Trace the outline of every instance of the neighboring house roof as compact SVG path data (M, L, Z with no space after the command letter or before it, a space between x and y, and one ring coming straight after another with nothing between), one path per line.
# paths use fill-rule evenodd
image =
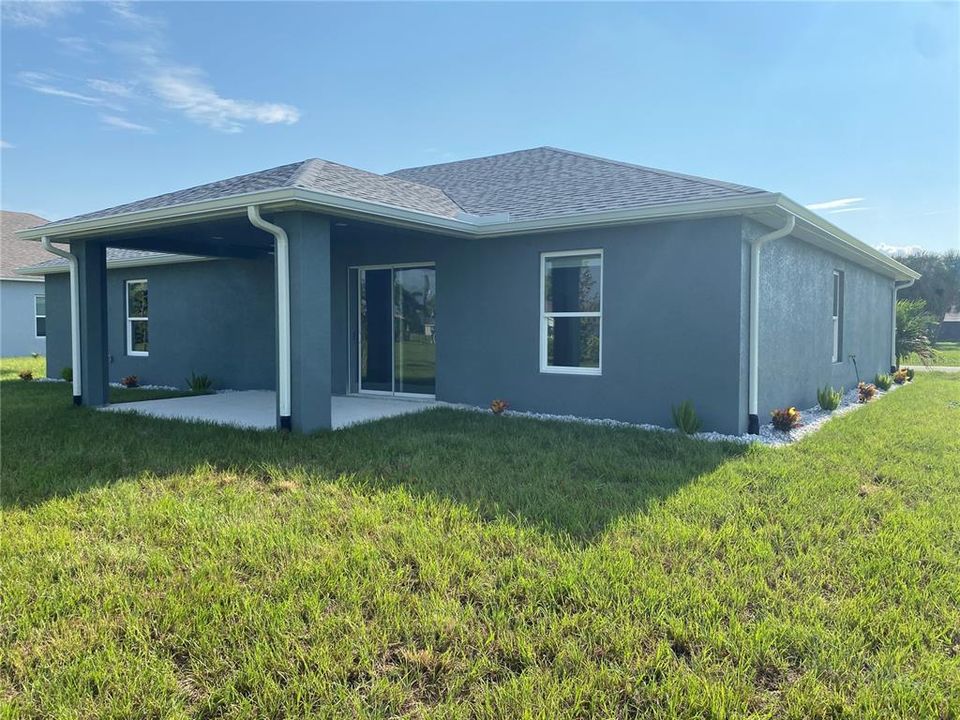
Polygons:
M743 214L771 227L781 227L788 217L797 218L796 235L897 279L920 277L916 273L781 194L741 185L649 168L548 147L543 147L480 158L408 169L382 176L316 158L202 185L63 220L21 233L21 237L82 237L164 224L174 219L228 216L242 213L252 203L268 210L298 206L338 216L424 229L464 237L496 236L671 219Z
M943 322L960 322L960 310L956 307L952 307L945 313L943 318Z
M626 209L683 202L761 195L767 191L751 187L645 167L549 147L531 149L460 161L400 170L387 175L442 190L467 212L478 215L506 213L513 219L527 219Z
M38 263L53 256L41 247L39 243L20 239L15 235L17 231L45 224L47 220L34 214L8 211L0 211L0 278L23 280L27 279L15 272L17 268Z
M202 261L212 259L205 257L174 254L130 249L107 247L106 252L106 263L108 268L134 267ZM58 257L54 257L43 262L21 268L21 273L25 275L43 275L62 272L66 272L69 268L68 260Z

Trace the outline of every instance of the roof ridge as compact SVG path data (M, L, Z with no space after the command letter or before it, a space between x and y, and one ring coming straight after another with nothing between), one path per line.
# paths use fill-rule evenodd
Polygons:
M462 212L467 212L465 208L441 188L386 174L382 174L356 167L319 158L311 158L302 162L301 167L292 176L290 184L296 186L308 173L320 169L325 166L335 166L366 175L376 177L387 181L434 192L438 192L445 197Z
M429 164L395 169L386 175L392 176L396 173L404 172L429 168L434 168L461 163L470 162L511 155L546 149L556 150L558 148L553 148L549 146L538 146L522 149L497 153L476 157L472 157L449 161L441 163Z
M688 174L665 170L594 155L552 146L543 146L535 149L545 149L560 153L589 159L617 166L642 170L667 177L680 178L742 192L743 187L758 192L766 192L761 189L750 186Z

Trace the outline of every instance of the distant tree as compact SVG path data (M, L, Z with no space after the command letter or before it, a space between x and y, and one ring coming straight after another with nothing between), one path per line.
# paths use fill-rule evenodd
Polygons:
M931 337L939 319L931 313L927 312L925 301L921 299L910 300L901 298L897 303L896 314L897 327L896 332L895 349L898 366L908 355L915 354L923 365L929 365L937 356Z
M945 312L960 304L960 253L956 249L940 253L919 252L894 258L922 275L914 285L899 292L898 297L913 300L921 299L925 301L927 312L932 313L938 321L942 319Z

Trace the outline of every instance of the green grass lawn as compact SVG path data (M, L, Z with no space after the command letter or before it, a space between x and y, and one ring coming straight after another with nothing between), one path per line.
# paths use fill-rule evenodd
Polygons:
M694 441L674 434L551 423L442 409L310 437L236 430L73 408L68 385L20 382L6 367L0 392L3 514L0 548L0 717L647 718L956 718L960 711L960 376L929 374L787 448L743 447Z
M945 341L939 342L935 345L937 354L932 364L935 366L945 366L960 367L960 342L952 342ZM914 355L908 356L904 364L917 365L921 364L919 359Z

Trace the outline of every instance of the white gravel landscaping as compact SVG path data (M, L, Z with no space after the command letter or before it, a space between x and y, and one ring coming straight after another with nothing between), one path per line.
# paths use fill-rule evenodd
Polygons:
M839 407L831 412L823 411L818 405L801 411L802 425L787 432L775 429L769 422L761 426L759 435L732 435L715 432L700 432L690 437L702 440L718 442L731 442L744 444L757 443L776 447L789 445L814 432L833 418L853 411L864 406L858 399L858 391L855 387L845 393ZM508 416L565 422L574 422L597 426L633 428L651 431L668 432L680 432L676 429L650 424L639 424L607 419L584 418L570 415L557 415L507 410L503 414ZM902 386L895 384L887 391L877 389L877 395L869 402L874 402ZM463 409L490 413L490 409L460 406Z

